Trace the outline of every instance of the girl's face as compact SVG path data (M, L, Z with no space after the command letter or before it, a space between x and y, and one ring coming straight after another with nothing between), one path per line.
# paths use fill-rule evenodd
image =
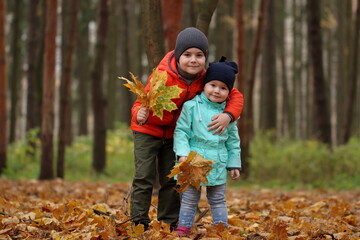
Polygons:
M205 84L204 89L204 93L207 98L211 101L214 102L219 102L217 103L223 102L226 100L229 94L229 90L227 86L224 82L217 80L213 80Z
M199 73L204 70L205 66L205 63L206 59L204 54L200 49L196 48L189 48L183 52L179 59L179 64L181 69L185 72L189 74L195 75Z

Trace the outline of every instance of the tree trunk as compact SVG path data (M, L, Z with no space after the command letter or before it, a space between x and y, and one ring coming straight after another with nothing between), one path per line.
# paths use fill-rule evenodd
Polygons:
M253 121L254 117L253 112L253 98L255 82L256 68L257 68L258 58L260 54L260 49L263 33L265 18L267 0L261 0L259 8L258 23L257 31L256 34L255 39L255 43L253 47L253 53L251 63L250 75L248 85L249 83L249 88L245 95L249 96L247 100L248 104L246 107L247 111L248 109L247 120L248 124L249 138L251 139L254 133L254 128Z
M234 4L235 4L233 0L229 0L227 1L221 1L218 5L216 9L216 15L215 22L216 26L213 31L210 31L209 37L209 41L212 42L212 38L216 40L214 41L216 48L214 53L215 61L219 60L222 56L226 56L229 61L235 59L234 52L234 46L233 48L234 42L234 29L237 24L230 20L234 18Z
M137 54L135 54L135 60L131 61L130 51L134 48L134 51L137 46L132 45L133 40L131 40L130 32L131 26L129 13L130 13L129 9L131 8L129 0L119 2L121 11L120 14L121 20L119 21L123 24L119 24L119 44L120 52L119 50L120 57L119 65L120 71L120 76L125 76L123 77L129 78L129 74L132 70L132 62L140 62L141 57L137 59ZM124 85L123 87L123 82L121 82L119 92L119 98L117 110L120 114L119 119L120 122L130 124L131 118L131 112L132 98L131 93ZM139 72L135 70L134 73L136 73L135 75L141 76ZM135 34L133 37L136 38Z
M277 96L276 90L277 86L276 81L276 49L275 38L276 34L275 23L275 0L268 0L267 11L267 18L264 34L263 57L263 73L261 86L262 94L261 93L262 99L261 109L262 115L263 129L266 130L275 129L276 127L277 108L276 104Z
M56 40L57 24L57 0L47 0L46 19L45 39L44 64L43 94L42 114L41 135L41 144L42 148L41 157L41 166L39 179L43 180L46 179L51 179L54 177L53 168L53 142L54 120L54 113L55 115L54 106L55 80Z
M287 81L288 81L286 63L286 51L285 47L286 43L285 38L285 30L286 26L285 25L286 14L285 0L280 0L278 7L278 11L281 13L277 20L278 20L276 24L279 28L279 36L276 42L277 48L277 52L279 56L280 60L279 61L279 65L278 69L281 74L282 75L278 77L282 80L280 80L279 94L280 98L278 108L278 117L279 115L277 127L281 136L290 137L290 129L291 125L290 121L291 105L291 100L289 94L289 89Z
M246 89L245 72L244 73L245 66L244 62L245 50L245 27L243 15L244 13L244 4L243 0L235 0L236 18L236 34L237 32L236 45L235 43L236 49L238 66L238 70L237 79L238 89L244 94ZM242 177L247 177L249 173L249 143L250 141L248 127L249 129L247 101L245 99L245 104L240 120L238 121L239 133L241 140L241 151L242 173ZM243 98L247 99L246 93Z
M325 82L323 70L322 47L321 35L320 20L320 1L307 0L308 26L308 36L312 69L311 70L314 84L315 114L316 119L317 123L317 127L319 131L319 138L322 142L330 144L331 142L331 130L329 108L328 100L326 94L326 90L327 88Z
M30 0L28 8L28 22L29 26L28 29L27 52L27 66L28 64L27 73L27 107L26 128L26 132L32 129L40 126L40 98L41 92L39 88L37 83L36 74L37 65L36 59L38 59L38 49L40 49L40 45L42 45L37 42L40 40L40 31L43 29L38 30L40 24L39 9L39 0ZM34 146L31 142L30 144Z
M210 22L211 22L211 19L219 1L220 0L203 0L202 4L199 10L199 13L197 18L196 27L200 30L206 35L208 35Z
M120 25L119 17L118 19L119 14L116 14L119 9L118 5L121 2L114 1L110 2L109 15L109 30L107 39L107 43L108 49L112 50L107 52L106 65L106 77L107 75L106 82L106 87L107 109L107 114L106 118L107 122L107 127L109 130L115 128L116 117L118 111L116 97L118 90L116 87L118 83L117 76L118 70L116 65L117 61L117 54L118 50L117 39L119 35L117 29L117 25Z
M104 66L106 47L106 41L108 29L108 5L107 0L99 0L99 11L97 33L97 38L94 63L91 75L92 85L92 102L94 118L93 127L94 131L93 146L93 153L92 166L96 172L103 172L106 166L106 100L103 93L103 78Z
M141 0L142 29L143 34L145 43L148 62L148 69L150 73L158 64L165 55L164 40L164 36L162 27L161 8L160 0Z
M71 103L72 67L74 47L76 36L77 26L77 22L78 0L63 0L62 4L63 8L62 9L63 13L62 16L63 20L62 47L62 68L61 75L60 98L59 126L58 154L57 159L57 177L64 178L64 169L65 149L66 145L69 141L70 130L71 114Z
M165 46L166 52L167 52L174 49L176 41L177 35L179 33L180 29L180 25L183 6L183 0L163 0L161 1L162 7L162 18L164 30Z
M76 48L76 71L78 82L77 91L78 99L77 112L78 134L80 136L88 134L88 125L89 103L89 90L90 86L89 82L90 76L89 66L91 66L91 61L89 45L89 23L93 17L94 10L89 8L89 6L86 1L79 1L79 8L80 6L79 15L79 19L77 39Z
M7 76L6 53L6 0L0 0L0 175L6 167L7 157Z
M11 103L10 114L10 127L9 138L10 144L16 140L16 132L18 120L19 110L20 109L18 104L19 100L20 82L23 73L22 68L22 50L21 25L23 13L23 1L14 1L14 7L13 20L11 28L12 33L11 36L11 46L10 50L11 60L9 68L9 74L10 98Z
M345 114L346 115L345 122L346 122L344 130L344 134L342 138L342 143L347 143L351 136L353 121L354 117L357 87L358 82L357 79L357 72L359 53L359 40L360 18L360 0L357 0L357 7L353 31L354 29L353 39L352 62L351 66L350 79L350 93L348 97L349 100L344 102L346 104L345 109L346 109Z

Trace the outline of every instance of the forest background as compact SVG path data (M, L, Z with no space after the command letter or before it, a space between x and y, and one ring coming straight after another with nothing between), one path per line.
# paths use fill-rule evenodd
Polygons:
M167 51L173 49L178 32L188 26L196 26L208 36L210 45L209 62L216 61L223 55L239 64L236 86L245 96L245 107L238 123L242 149L243 177L250 183L276 185L342 188L353 188L360 185L360 111L359 56L360 0L222 0L85 0L0 0L0 171L3 178L15 179L26 178L52 179L57 177L72 180L89 178L93 180L130 181L133 173L132 138L129 128L130 110L135 98L117 77L122 76L129 78L129 72L134 73L145 84L150 73Z

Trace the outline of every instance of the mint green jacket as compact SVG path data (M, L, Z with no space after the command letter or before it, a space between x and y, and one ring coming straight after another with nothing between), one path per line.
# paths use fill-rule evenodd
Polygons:
M180 116L177 121L174 136L174 150L177 156L188 156L191 150L200 154L204 158L215 161L213 168L207 178L209 183L205 186L211 186L220 185L226 183L227 177L227 169L232 168L241 168L240 145L240 140L237 127L235 122L230 123L222 135L214 134L208 131L208 124L212 122L211 118L217 114L222 113L226 105L226 102L220 103L211 102L202 91L201 95L197 95L191 100L184 103Z

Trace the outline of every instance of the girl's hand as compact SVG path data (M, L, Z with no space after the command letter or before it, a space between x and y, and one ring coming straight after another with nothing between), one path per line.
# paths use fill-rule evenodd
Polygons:
M212 118L212 122L207 126L211 128L209 128L208 131L213 131L211 130L217 129L212 133L214 134L219 133L219 135L222 135L226 128L229 124L231 120L230 116L226 113L221 113L216 115Z
M178 161L179 161L179 163L183 162L187 160L187 157L185 156L181 156Z
M235 180L239 178L240 176L240 170L238 169L233 169L232 168L231 173L232 180Z
M147 120L149 115L149 110L150 109L142 107L144 108L140 108L137 113L137 118L136 118L139 125L143 125Z

